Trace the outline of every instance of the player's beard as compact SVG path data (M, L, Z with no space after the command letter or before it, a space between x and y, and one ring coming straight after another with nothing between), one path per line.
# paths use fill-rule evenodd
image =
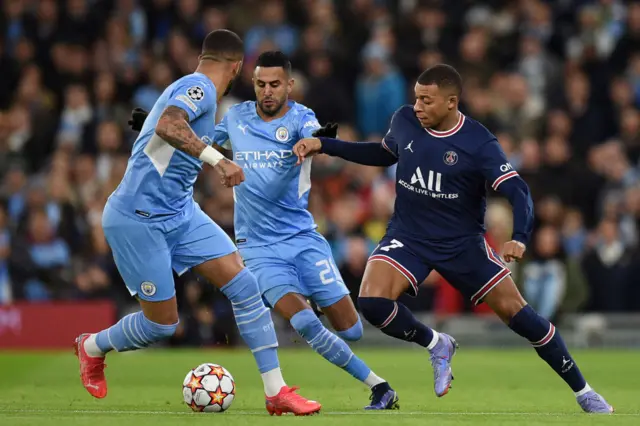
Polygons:
M277 101L279 100L272 98L267 99L272 101L274 101L273 102L272 106L268 107L264 105L264 103L265 99L264 99L260 102L259 103L260 110L267 116L272 117L278 114L281 110L284 105L285 101Z

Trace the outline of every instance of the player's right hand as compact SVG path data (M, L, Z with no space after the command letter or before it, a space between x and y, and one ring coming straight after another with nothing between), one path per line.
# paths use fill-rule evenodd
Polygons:
M526 250L526 246L522 243L518 241L513 240L505 243L503 249L503 254L502 256L505 262L509 263L513 261L519 262L523 257Z
M233 187L238 185L243 182L245 178L243 170L240 166L233 162L228 159L224 158L218 162L214 168L219 174L221 178L221 182L224 186L229 187Z
M310 157L319 153L321 149L322 144L319 138L305 138L297 142L293 148L293 152L298 158L296 165L301 165L307 157Z

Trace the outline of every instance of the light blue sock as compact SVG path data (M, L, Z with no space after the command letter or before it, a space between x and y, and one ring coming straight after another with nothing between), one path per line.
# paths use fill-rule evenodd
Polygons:
M251 350L258 365L260 373L264 373L279 367L277 352L278 342L269 309L264 304L255 277L245 268L220 290L227 296L227 298L231 301L235 318L240 334Z
M297 313L291 318L290 322L293 327L307 342L314 350L330 362L346 371L360 381L364 382L372 371L362 360L355 356L347 344L337 336L325 328L313 311L308 308Z
M141 311L134 313L123 317L120 321L110 328L97 333L96 338L96 344L100 350L104 353L114 350L119 352L135 350L145 348L154 343L171 337L174 333L179 323L168 325L158 324L147 319Z
M336 334L345 340L350 341L357 341L361 339L363 335L363 326L360 317L358 316L357 322L350 328L346 330L340 331L336 331Z

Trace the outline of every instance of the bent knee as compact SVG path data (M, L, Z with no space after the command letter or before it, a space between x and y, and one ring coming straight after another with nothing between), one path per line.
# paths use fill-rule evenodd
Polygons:
M359 297L380 298L395 300L409 288L410 284L408 280L386 264L381 262L374 262L377 268L368 267L366 271L360 287Z
M523 309L527 304L517 288L514 282L510 276L507 276L486 295L483 300L496 314L502 321L508 324L511 318Z
M363 317L370 323L378 328L383 327L388 318L395 308L395 302L390 299L379 297L358 297L358 304Z
M335 332L343 339L349 341L357 341L361 339L363 335L363 325L358 315L357 322L353 326L346 330Z
M154 341L159 341L168 339L172 337L175 333L179 325L179 321L177 318L174 323L168 324L162 324L154 322L143 316L143 329L145 333Z
M486 298L485 301L498 317L504 322L508 324L511 319L527 305L526 301L522 297L512 296L502 296L504 297Z
M507 323L519 312L528 304L521 298L515 298L510 300L505 301L499 304L496 314L506 323Z
M155 315L154 318L150 318L145 315L146 319L155 324L169 327L170 326L175 325L176 327L179 322L179 316L178 312L168 312L161 315Z
M394 287L393 283L385 283L375 279L365 279L362 282L358 296L359 298L368 297L383 297L386 299L397 299L399 294L401 294L404 290L401 284L395 285Z

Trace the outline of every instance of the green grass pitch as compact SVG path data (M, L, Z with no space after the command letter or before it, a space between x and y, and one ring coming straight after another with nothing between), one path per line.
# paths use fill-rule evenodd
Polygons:
M616 412L613 416L591 416L582 413L569 389L531 350L460 350L452 362L455 378L451 392L440 400L433 395L431 369L425 352L420 350L388 350L359 348L355 351L380 375L386 378L399 393L401 409L393 412L367 413L361 409L368 401L369 392L364 386L311 351L301 348L281 351L281 366L289 385L301 385L301 394L323 403L321 415L303 418L269 416L264 408L264 397L256 366L247 350L224 350L170 351L156 350L108 355L109 394L105 400L94 400L81 386L73 352L0 352L0 425L13 426L65 425L116 426L210 425L253 426L291 424L374 426L379 425L518 425L640 425L640 391L637 385L640 375L639 353L630 351L579 351L574 354L591 385L614 405ZM220 414L192 413L182 401L181 383L188 370L204 362L220 363L233 374L237 384L237 395L231 410Z

